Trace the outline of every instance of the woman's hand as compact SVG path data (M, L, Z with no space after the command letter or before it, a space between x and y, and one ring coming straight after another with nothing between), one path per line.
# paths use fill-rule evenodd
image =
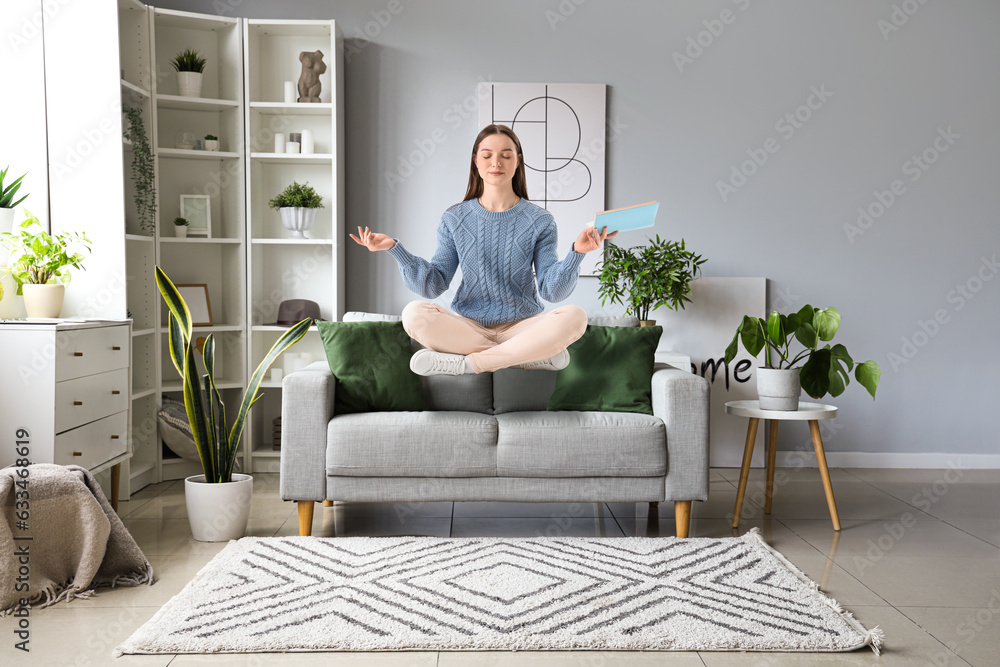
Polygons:
M604 240L615 236L618 232L616 231L610 234L607 233L606 225L600 233L596 228L592 227L585 228L580 234L574 243L573 249L579 253L586 253L600 248Z
M380 233L370 231L366 226L363 231L359 225L358 230L358 237L350 233L350 237L357 243L366 247L372 252L391 249L396 244L395 240L388 236Z

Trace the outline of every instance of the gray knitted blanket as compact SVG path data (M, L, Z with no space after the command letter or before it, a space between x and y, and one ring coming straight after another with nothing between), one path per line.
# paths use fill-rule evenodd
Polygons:
M22 598L43 607L76 597L90 597L97 587L134 586L153 583L153 569L104 495L92 472L78 466L61 466L50 464L34 464L22 469L10 467L0 470L0 617L15 610ZM18 470L27 470L27 477L20 476Z

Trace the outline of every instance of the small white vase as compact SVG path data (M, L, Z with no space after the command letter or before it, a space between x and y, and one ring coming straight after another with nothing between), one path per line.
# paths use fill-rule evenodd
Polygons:
M757 369L757 384L760 408L764 410L779 411L798 411L799 397L801 393L800 374L801 369L777 369L761 367Z
M0 233L12 231L15 214L15 210L11 208L0 208ZM0 246L0 266L6 266L10 254L8 249L4 246Z
M43 285L25 284L22 286L27 318L59 318L61 311L65 293L65 284Z
M180 96L189 97L201 97L203 73L199 72L178 71L177 76L178 88Z
M250 475L232 473L232 482L224 483L206 483L204 474L185 478L185 500L190 527L195 540L205 542L218 542L241 538L245 534L251 507L253 479Z
M188 227L183 225L175 225L174 229L175 231L175 236L178 238L186 238L188 234Z
M291 207L283 207L279 209L283 226L290 232L289 238L307 238L303 232L311 228L314 224L317 208Z
M206 151L210 151L214 152L220 150L220 142L217 140L204 140L204 146Z

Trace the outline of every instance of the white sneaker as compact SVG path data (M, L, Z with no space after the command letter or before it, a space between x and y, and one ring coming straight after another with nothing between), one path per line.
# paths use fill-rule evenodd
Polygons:
M568 366L570 359L569 351L565 349L555 355L546 359L526 363L514 366L514 368L518 368L526 370L547 370L558 371Z
M426 348L417 351L411 356L410 365L411 371L418 375L426 376L441 375L464 375L465 356L461 355L437 352Z

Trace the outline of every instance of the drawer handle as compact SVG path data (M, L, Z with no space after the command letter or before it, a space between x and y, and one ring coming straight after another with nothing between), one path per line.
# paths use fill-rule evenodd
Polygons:
M81 352L74 352L73 355L75 357L83 357L85 353Z
M75 457L79 457L82 456L82 452L79 452L75 451L71 454Z
M121 347L119 346L113 346L112 349L114 351L120 351L121 349Z
M75 406L82 406L84 402L80 401L74 401L73 404Z
M118 390L112 390L112 395L119 395L120 393L120 391Z
M119 439L119 435L112 435L110 436L112 440L115 440Z

